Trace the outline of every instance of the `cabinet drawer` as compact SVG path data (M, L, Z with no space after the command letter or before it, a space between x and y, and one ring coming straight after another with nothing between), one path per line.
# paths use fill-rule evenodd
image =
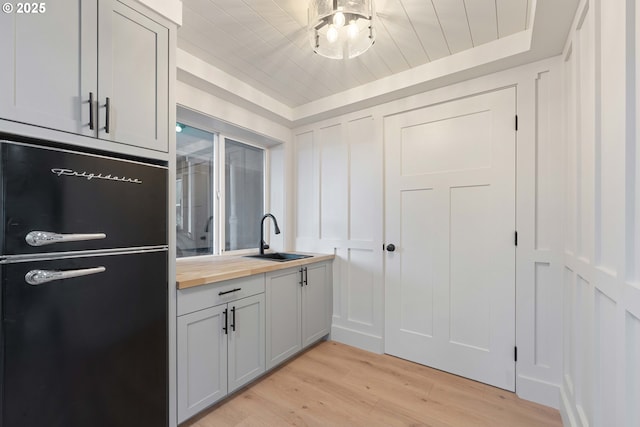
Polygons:
M189 288L188 289L178 290L177 305L177 314L178 316L207 308L264 292L265 288L265 274L259 274L253 276L236 279Z

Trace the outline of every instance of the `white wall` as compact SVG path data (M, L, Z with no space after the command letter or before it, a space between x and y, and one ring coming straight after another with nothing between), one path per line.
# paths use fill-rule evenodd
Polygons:
M640 9L634 0L582 0L564 54L563 88L566 150L565 161L566 175L563 285L564 291L564 361L561 411L566 425L587 426L640 426L640 203L640 188L638 130L639 83Z
M516 339L519 350L517 368L517 393L522 397L556 407L559 403L562 362L561 346L562 252L560 212L562 189L560 127L560 81L561 59L548 60L435 90L294 129L294 173L296 185L292 190L296 208L293 213L296 249L337 254L334 266L334 309L332 339L377 352L384 352L384 255L382 249L384 238L383 220L384 216L383 123L386 116L509 86L516 87L520 129L517 138L517 221L519 234L516 286L517 302Z

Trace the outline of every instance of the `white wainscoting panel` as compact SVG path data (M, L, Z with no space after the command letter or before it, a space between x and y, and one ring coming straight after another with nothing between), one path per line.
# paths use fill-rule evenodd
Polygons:
M374 301L375 269L371 268L376 264L375 253L366 249L348 248L347 265L347 308L346 313L348 321L360 324L367 327L373 327L376 321Z
M639 69L640 12L635 0L583 0L578 8L563 56L564 135L566 180L564 238L565 243L564 296L563 306L565 323L564 332L564 360L561 411L564 423L571 426L640 426L640 371L639 367L640 325L640 293L638 268L640 209L639 200L639 111L640 104Z
M332 338L340 341L376 352L382 352L383 311L382 240L382 146L380 137L376 136L377 124L371 115L351 115L315 124L295 133L295 153L297 176L296 227L295 250L335 253L333 273L334 278L333 321Z
M320 148L320 240L341 240L346 239L348 222L348 184L349 174L348 167L349 163L348 146L343 136L343 128L341 124L338 124L319 129L317 142Z
M317 208L319 203L317 195L318 188L316 152L314 142L314 136L313 132L307 132L302 134L296 135L296 178L296 238L318 239L319 235L319 217Z
M346 124L349 155L349 240L372 242L373 236L372 231L377 225L375 221L376 217L373 213L381 208L375 205L380 191L374 170L380 160L377 151L371 147L371 143L374 139L374 119L370 116L350 121Z
M625 359L627 370L625 385L626 420L628 426L640 425L640 406L635 398L640 395L640 365L637 360L640 360L640 319L627 311L626 316Z

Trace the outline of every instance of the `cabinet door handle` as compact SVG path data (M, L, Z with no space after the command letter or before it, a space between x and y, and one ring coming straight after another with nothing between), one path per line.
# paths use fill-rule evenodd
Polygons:
M94 130L94 101L93 92L90 92L89 97L89 128L90 130Z
M224 318L224 325L223 330L225 334L228 334L228 319L227 314L228 312L226 308L223 312Z
M231 293L236 292L241 290L241 288L237 288L227 291L219 292L219 296L220 296Z
M110 98L108 97L106 97L106 102L105 106L106 108L105 127L105 131L107 134L110 133Z
M232 319L231 330L235 332L236 323L236 319L235 314L236 316L236 309L234 305L231 310L232 314Z
M304 267L304 285L307 286L308 284L308 271L307 267Z
M304 274L302 266L299 271L300 273L300 281L299 283L301 287L304 286Z

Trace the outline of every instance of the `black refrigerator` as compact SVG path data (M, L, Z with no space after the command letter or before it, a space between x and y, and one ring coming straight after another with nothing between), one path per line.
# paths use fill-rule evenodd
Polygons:
M0 343L0 427L160 427L168 425L168 325L167 168L163 166L29 143L0 140L0 246L1 310Z

